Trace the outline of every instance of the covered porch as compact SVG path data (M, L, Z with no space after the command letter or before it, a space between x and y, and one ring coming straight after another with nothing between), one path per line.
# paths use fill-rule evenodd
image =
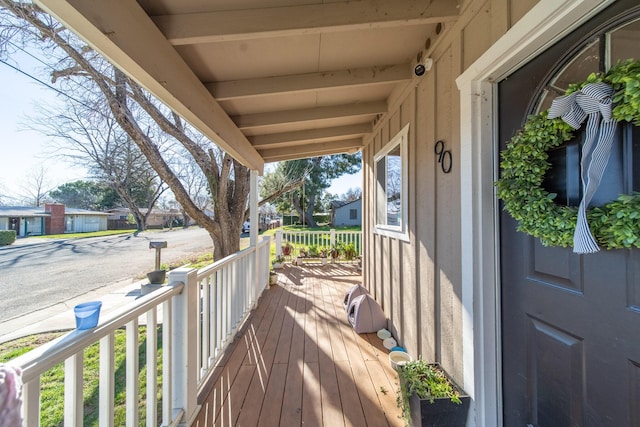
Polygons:
M196 427L211 426L251 425L403 426L401 411L396 402L398 376L389 365L386 351L376 334L356 334L349 324L342 303L345 290L362 280L354 264L342 264L295 266L287 265L278 272L278 284L264 291L255 310L222 357L199 397L200 411L192 426Z
M502 220L495 192L501 138L499 107L514 110L499 95L499 84L578 29L584 37L602 26L602 12L613 22L636 19L637 3L630 0L450 0L268 1L131 0L118 3L72 0L35 1L165 104L252 171L251 224L257 224L256 182L266 163L361 150L363 162L363 283L383 308L391 331L412 354L441 364L472 397L468 426L539 425L538 419L587 414L595 400L582 378L568 376L561 387L558 376L526 368L539 360L528 346L536 334L547 342L566 344L567 360L578 363L562 373L607 371L582 367L583 335L540 319L539 312L553 309L549 303L505 317L504 288L503 266L513 264L522 277L530 277L539 263L522 255L537 248L531 240L515 241L513 247L503 246L503 230L516 228ZM229 275L216 273L221 264L205 272L175 274L174 287L158 296L179 307L172 331L176 349L197 348L196 352L170 354L174 386L163 393L163 425L178 425L184 418L201 426L213 422L228 424L285 424L293 414L300 423L334 425L334 416L346 423L396 422L394 389L380 390L382 378L394 386L384 355L372 340L353 335L340 318L340 275L326 287L311 267L290 271L302 274L299 285L285 283L261 293L266 280L225 280L237 286L203 284L248 273L258 262L247 261ZM623 415L631 426L639 418L637 404L640 356L626 354L616 366L628 366L622 376L632 384L617 388L616 401L631 404L606 408L597 416ZM252 310L250 320L235 328L238 317L221 316L222 310L202 310L210 314L199 331L197 303L237 293L248 296L246 305L226 302L224 308L236 315ZM573 254L570 263L551 255L550 270L566 284L588 264ZM533 319L528 330L509 345L503 338L503 325ZM637 314L637 299L631 305L629 295L638 295L632 279L626 294L621 292L620 312ZM526 75L527 86L543 89L550 67L542 66L540 76ZM639 272L636 252L618 272ZM584 296L581 277L566 295ZM307 343L311 348L314 330L317 360L307 359ZM544 403L569 401L568 395L577 403L548 409ZM386 165L394 161L397 179L387 180ZM505 369L508 359L519 353L514 371ZM348 400L366 383L356 406ZM132 398L129 425L138 425ZM517 262L503 264L503 254L515 254ZM235 339L233 349L220 350L230 337ZM560 303L549 315L567 314ZM510 378L527 390L507 387ZM261 266L254 272L266 275L267 261ZM601 392L600 382L591 380L589 386ZM577 42L563 52L580 52ZM218 366L218 351L225 351L223 363ZM82 417L73 407L69 419ZM367 418L376 406L379 417ZM605 66L607 54L595 61ZM517 92L515 98L534 103ZM390 196L399 202L389 209ZM195 412L199 395L202 412ZM211 342L195 342L213 335ZM68 369L79 371L74 360Z

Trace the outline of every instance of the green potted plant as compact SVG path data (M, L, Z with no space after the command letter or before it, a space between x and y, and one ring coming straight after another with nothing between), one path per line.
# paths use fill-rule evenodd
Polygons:
M296 265L297 265L301 266L303 263L303 258L306 258L308 255L307 249L303 246L300 246L298 250L298 254L296 258Z
M414 426L434 426L465 427L470 401L470 397L463 392L438 364L428 363L422 359L418 359L406 363L400 366L398 372L400 383L400 393L397 401L403 410L403 416L407 424Z
M344 246L341 242L337 242L332 246L331 251L331 257L333 262L335 262L340 256L343 251Z
M272 270L270 270L269 273L269 285L271 286L276 285L278 280L277 273L276 271Z
M318 258L320 254L319 255L319 250L317 245L310 245L308 249L308 255L309 257Z
M350 261L354 260L357 254L356 250L355 245L354 243L350 243L344 246L344 254L346 261Z
M277 255L272 261L272 265L273 269L281 269L285 261L285 259L283 255Z
M327 263L327 258L329 251L326 247L322 247L319 251L319 255L321 259L322 265L326 265Z

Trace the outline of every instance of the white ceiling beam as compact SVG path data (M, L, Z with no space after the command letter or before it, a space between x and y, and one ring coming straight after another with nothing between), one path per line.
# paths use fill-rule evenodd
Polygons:
M232 116L232 119L241 130L254 130L288 124L327 120L335 118L373 116L386 113L388 109L386 102L381 101L377 102L372 102L321 107L307 109L280 111Z
M242 98L297 92L305 92L332 89L353 86L373 85L406 81L412 79L412 68L410 64L399 64L395 65L323 72L253 79L207 83L206 86L217 100L221 101Z
M262 172L264 161L218 103L211 95L135 0L101 1L67 0L35 0L40 6L149 91L202 132L222 149L250 168Z
M361 138L343 140L308 144L297 146L295 152L288 148L280 148L264 149L258 150L266 162L273 162L305 158L344 153L354 153L363 148L363 142Z
M311 141L319 142L340 139L351 138L368 134L372 132L372 125L369 123L358 124L325 128L313 129L272 134L261 135L249 137L254 147L258 150L271 147L297 146L306 142Z
M362 0L356 1L281 7L244 9L174 15L154 16L153 21L173 45L220 42L260 38L304 35L331 32L381 28L403 25L415 25L453 21L459 17L458 1L448 0Z

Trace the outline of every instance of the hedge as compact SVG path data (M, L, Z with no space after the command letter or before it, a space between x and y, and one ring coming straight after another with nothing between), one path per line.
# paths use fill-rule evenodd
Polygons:
M16 239L16 231L14 230L7 230L3 231L0 231L0 246L9 245L11 245Z

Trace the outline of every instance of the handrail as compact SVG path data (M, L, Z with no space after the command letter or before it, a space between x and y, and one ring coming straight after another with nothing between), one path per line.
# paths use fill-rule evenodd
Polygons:
M229 264L236 260L245 256L249 253L254 252L258 248L266 244L270 243L271 239L269 236L263 236L261 240L258 243L257 247L248 247L224 258L206 266L198 270L198 274L199 278L207 274L212 270L216 270L222 267L227 264Z
M24 422L28 425L40 425L40 381L43 374L60 363L64 363L65 378L64 393L64 424L82 424L83 352L89 346L100 343L99 375L100 425L108 425L114 421L114 337L116 330L126 327L126 385L127 389L126 410L127 425L138 425L139 419L137 398L139 389L138 376L138 329L141 316L146 316L147 386L146 422L157 419L156 382L147 376L156 371L157 361L163 363L162 406L163 425L170 426L191 418L197 409L197 393L215 366L227 345L232 341L236 331L253 309L262 290L268 286L270 237L264 236L255 246L231 255L199 270L186 267L173 270L168 274L170 283L104 316L95 328L84 330L74 330L14 359L9 363L22 371ZM160 312L162 317L162 354L156 352L158 317Z
M41 373L51 368L121 327L153 308L168 300L173 296L182 292L185 283L173 283L143 297L139 300L125 306L112 313L99 325L95 328L87 330L74 330L12 360L11 364L21 368L23 381L25 383L34 379Z
M268 283L270 237L264 236L255 247L250 247L222 259L197 271L197 285L198 299L201 303L201 314L196 336L198 341L199 390L205 386L206 380L215 367L224 350L232 341L238 328L246 319L261 293Z

